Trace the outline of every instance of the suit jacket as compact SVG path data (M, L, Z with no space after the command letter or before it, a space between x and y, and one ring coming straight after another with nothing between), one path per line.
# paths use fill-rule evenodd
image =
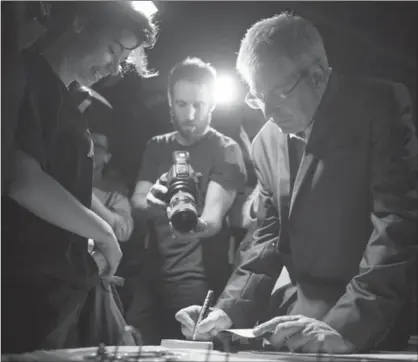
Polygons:
M403 85L379 80L350 78L333 74L315 116L313 125L292 190L289 180L288 136L282 134L275 124L268 121L253 141L252 156L262 192L265 198L266 216L263 224L254 235L254 240L241 265L235 270L217 303L231 318L236 328L250 327L259 320L265 318L272 289L283 266L288 269L298 299L284 313L300 314L322 320L338 331L360 350L370 349L385 337L395 324L407 300L408 291L414 286L409 278L411 267L415 263L417 252L417 141L412 119L412 109L408 92Z

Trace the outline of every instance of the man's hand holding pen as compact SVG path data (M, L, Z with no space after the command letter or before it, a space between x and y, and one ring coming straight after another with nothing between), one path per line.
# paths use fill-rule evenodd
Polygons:
M193 340L196 340L197 334L198 329L197 328L200 324L207 316L209 313L209 309L210 309L213 297L214 294L212 290L209 290L206 297L203 305L198 316L198 318L195 324L192 337Z
M198 325L197 322L200 314L202 310L202 306L192 305L177 312L176 317L177 321L181 323L181 329L184 336L189 340L193 339L193 333L196 327L196 331L195 340L211 340L221 331L232 327L232 322L228 316L223 310L216 308L209 308L209 312L206 318L204 318Z

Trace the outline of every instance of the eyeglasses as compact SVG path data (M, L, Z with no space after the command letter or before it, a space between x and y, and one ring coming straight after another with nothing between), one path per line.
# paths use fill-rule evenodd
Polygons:
M250 108L255 109L259 109L263 108L266 103L275 95L282 100L286 100L306 75L307 74L303 74L292 86L291 88L286 91L278 91L284 88L281 84L276 86L268 93L266 97L259 97L253 96L249 91L245 98L245 102Z
M245 102L250 108L255 109L261 109L275 96L281 100L287 100L291 94L296 88L303 79L309 74L309 69L319 61L315 61L309 68L305 70L300 73L301 74L297 81L286 91L281 91L284 87L280 84L279 84L272 88L265 97L263 96L260 97L254 96L249 92L247 94L245 98Z

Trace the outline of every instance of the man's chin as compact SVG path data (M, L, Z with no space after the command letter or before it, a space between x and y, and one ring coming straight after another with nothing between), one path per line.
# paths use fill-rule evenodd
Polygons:
M188 135L182 134L182 138L189 143L193 143L199 140L202 137L199 137L195 135Z
M200 140L203 136L203 134L192 133L188 132L181 131L179 133L182 139L189 144L192 144Z
M295 133L294 126L295 125L292 125L291 121L286 121L280 120L276 121L275 119L271 118L270 117L269 121L277 126L283 134L288 134Z
M103 79L103 77L99 75L95 76L94 74L89 74L82 77L79 78L81 79L75 79L79 82L78 83L88 88L90 88L94 85L99 82Z

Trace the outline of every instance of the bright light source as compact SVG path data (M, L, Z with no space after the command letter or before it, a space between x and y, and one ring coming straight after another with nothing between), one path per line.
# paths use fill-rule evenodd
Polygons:
M217 77L215 88L215 99L218 104L224 104L233 102L237 96L237 90L234 78L228 75L222 75Z
M158 10L157 8L152 1L132 1L132 5L134 9L140 12L141 12L147 16L151 16L158 12Z

